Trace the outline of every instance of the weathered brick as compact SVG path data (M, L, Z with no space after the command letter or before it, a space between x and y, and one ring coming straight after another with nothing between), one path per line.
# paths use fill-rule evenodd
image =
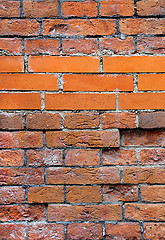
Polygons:
M144 165L149 164L153 165L154 164L165 164L165 149L142 149L140 152L140 160L139 158L140 164Z
M156 240L160 239L164 240L163 239L165 235L165 223L144 223L144 237L145 239L149 239Z
M24 129L23 115L22 114L12 113L0 113L0 129L7 130L13 130L20 129Z
M137 51L140 53L161 54L165 54L165 47L164 49L165 41L165 37L138 37L137 40ZM158 84L158 81L157 82Z
M0 3L0 17L6 17L4 18L13 17L19 17L20 15L20 3L17 1L1 0Z
M155 128L164 128L165 126L165 112L152 112L148 113L144 112L143 113L139 113L138 115L139 121L139 127L142 128L148 129Z
M149 91L158 90L165 90L165 74L140 74L142 75L138 75L138 90L142 91L151 90Z
M21 39L13 38L0 38L0 49L1 55L8 55L6 54L10 55L14 54L15 55L20 55L21 53L21 47L22 43Z
M0 150L0 166L23 166L24 162L24 151L22 150Z
M164 0L140 0L142 1L138 1L136 5L138 15L144 16L149 15L165 15L165 4Z
M0 204L6 204L19 203L23 203L25 200L25 189L22 188L24 187L8 187L4 186L6 187L1 187L0 190Z
M26 228L27 228L26 224L22 224L22 223L20 224L16 223L18 224L10 223L1 223L0 226L1 239L16 240L26 240Z
M24 61L23 57L13 56L0 56L0 72L23 72L24 68Z
M141 186L141 193L142 201L149 202L165 202L164 195L165 197L165 186Z

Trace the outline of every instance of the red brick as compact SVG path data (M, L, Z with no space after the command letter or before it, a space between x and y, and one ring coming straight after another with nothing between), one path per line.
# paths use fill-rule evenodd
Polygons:
M50 110L105 110L114 109L116 108L115 95L116 94L107 94L81 93L63 93L61 94L45 94L45 109Z
M138 75L138 90L146 91L147 90L165 90L165 74L140 74L142 75Z
M138 188L137 186L129 185L106 185L104 186L103 187L103 201L109 202L118 201L138 201Z
M139 19L136 18L132 19L121 19L119 23L119 28L121 32L121 33L129 35L143 34L164 34L165 30L165 20L160 18L161 19L148 18L150 19Z
M136 7L138 15L144 16L149 15L165 15L165 4L164 0L141 0L136 3Z
M65 114L64 123L65 128L73 129L77 129L98 128L99 126L99 114L97 113L67 113L69 114Z
M63 148L68 146L85 147L117 147L120 145L119 140L119 131L117 130L112 130L110 131L70 131L66 132L56 131L46 132L46 136L47 146L50 147L58 147Z
M1 74L0 77L0 90L43 90L58 90L58 76L54 74L47 74L49 75L43 74Z
M7 223L3 224L1 223L0 225L1 239L16 240L26 240L26 228L27 228L25 224L19 224Z
M132 37L127 37L126 39L112 38L101 38L100 41L100 49L103 54L130 54L135 53L135 45L134 41Z
M82 35L86 36L105 35L110 35L115 34L116 30L116 21L113 19L71 19L63 20L59 19L55 20L50 19L48 20L43 20L43 35L57 36L62 35L67 35L65 36L74 35L78 35L82 36ZM163 32L161 31L159 30L159 32Z
M63 39L62 45L63 51L63 53L68 55L73 54L80 54L78 53L84 54L88 54L97 53L98 49L97 39Z
M38 55L42 54L47 55L59 55L60 53L60 40L56 39L26 39L24 45L24 52L30 55Z
M45 206L41 205L33 205L35 206L29 205L3 205L1 206L0 207L0 220L3 221L32 221L41 220L39 221L45 220Z
M154 128L164 128L165 126L165 112L148 112L150 113L142 112L144 113L140 113L138 114L139 122L139 127L142 128L146 128L144 129L149 128L147 129Z
M62 154L62 150L50 150L44 149L46 150L28 150L27 153L27 162L28 166L47 166L62 165L63 163Z
M165 54L165 47L164 49L165 41L165 37L149 37L151 38L145 37L138 37L137 40L137 51L140 53L150 53L161 54Z
M89 166L100 165L100 150L98 150L92 149L94 150L88 149L70 149L65 151L65 165L74 166Z
M30 129L60 129L62 124L61 117L59 113L35 113L31 114L27 114L26 121L27 119L27 128Z
M3 55L3 52L5 56L5 54L9 54L20 55L21 53L21 47L22 43L21 39L11 38L0 38L0 48L2 52Z
M87 221L116 220L121 220L122 218L122 211L121 206L120 204L102 205L79 206L75 206L64 204L66 205L49 205L48 208L48 221L73 221L78 220L83 221Z
M139 223L129 223L125 222L127 223L115 223L117 224L107 223L106 226L106 235L105 239L108 240L117 238L115 239L135 239L140 240L141 238L141 234L140 227Z
M164 221L165 210L165 206L162 204L142 204L126 203L125 206L125 216L127 220L136 220L153 221Z
M101 187L99 186L75 186L71 187L66 187L66 201L69 202L77 203L82 202L82 203L97 202L102 202L101 193Z
M136 128L136 114L134 113L129 113L125 112L127 113L105 113L101 115L102 117L102 127L103 129L112 128Z
M43 136L41 132L0 132L0 148L31 148L42 147L43 145Z
M96 17L97 15L97 3L94 1L87 0L83 2L63 2L62 5L62 10L63 16L68 17L73 16L82 17L87 16L92 17Z
M149 202L165 202L164 195L165 197L165 186L141 186L141 193L142 201Z
M102 159L103 165L128 165L137 164L137 162L136 151L134 150L117 149L114 150L112 149L108 150L103 150L102 155Z
M53 17L57 17L58 15L58 2L56 1L50 0L46 0L44 1L39 2L33 1L24 1L23 4L23 13L25 17L30 18L41 18L48 17L46 18Z
M0 166L23 166L24 162L24 151L22 150L1 150L0 153Z
M31 203L45 203L60 202L64 202L64 191L62 186L58 186L53 187L51 186L47 186L45 187L30 187L28 191L28 202Z
M13 56L0 56L0 72L23 72L24 68L24 61L23 57Z
M154 168L150 168L144 167L146 168L138 167L131 167L127 168L124 168L123 175L124 183L134 184L149 183L153 184L158 183L158 184L165 183L165 172L163 168L156 167Z
M39 169L33 168L1 168L0 171L0 183L3 185L16 185L33 184L43 184L43 178L44 172L42 168L37 168Z
M156 240L160 239L164 240L163 239L165 235L165 223L145 223L143 224L144 228L144 237L145 239L149 239Z
M17 203L21 203L25 201L25 189L24 189L21 187L1 187L0 190L0 204L8 204Z
M24 129L23 115L22 114L10 113L0 113L0 129L7 130L13 130L20 129Z
M63 78L64 81L63 88L64 91L133 91L133 77L130 75L93 75L71 75L67 74L69 75L64 75Z
M1 19L0 22L0 35L5 36L25 36L35 36L39 35L40 29L39 23L35 20L23 19Z
M47 168L47 178L46 180L47 184L102 184L119 183L120 181L120 173L119 169L111 167L90 168L72 168L74 169L67 167L68 168L60 167L56 168L51 167L53 168Z
M139 130L133 131L133 130L131 131L127 131L122 134L123 146L164 146L165 142L164 143L165 137L165 132L161 131L162 130L150 131L137 131Z
M12 17L20 17L20 2L16 1L12 1L6 0L8 1L2 0L0 2L0 17L7 17L5 18Z
M140 164L144 165L149 164L158 164L162 165L160 164L165 164L165 149L142 149L140 152Z
M73 223L68 225L68 240L73 240L82 239L86 238L85 239L95 240L98 239L102 239L102 224L100 223Z
M64 228L65 227L61 224L43 223L34 223L36 224L31 223L29 227L29 240L40 239L44 239L48 240L55 239L61 240L65 239Z
M0 108L3 109L39 109L41 108L41 104L40 93L0 93Z

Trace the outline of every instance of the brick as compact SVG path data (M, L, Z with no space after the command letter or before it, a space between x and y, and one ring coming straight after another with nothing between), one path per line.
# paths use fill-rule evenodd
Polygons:
M7 130L13 130L20 129L24 129L23 115L22 114L12 113L0 113L0 129Z
M127 37L126 39L112 38L101 38L100 41L100 49L103 55L104 54L122 54L120 55L127 54L131 54L135 53L135 45L134 41L132 37Z
M165 134L164 132L160 130L147 131L141 131L137 130L135 131L131 130L133 131L127 131L123 133L122 137L123 143L122 145L125 146L164 146L165 142L164 141Z
M77 129L98 128L100 123L99 120L99 114L97 113L67 113L69 114L65 114L64 123L65 128L73 129Z
M141 186L141 193L142 201L149 202L165 202L164 196L165 194L165 186Z
M138 115L139 121L139 127L142 128L148 129L155 128L164 128L165 126L165 112L152 112L148 113L144 112L143 113L139 113Z
M55 20L50 19L48 20L43 20L43 35L56 36L64 35L67 36L72 35L70 36L77 35L91 36L100 35L110 35L115 34L116 30L116 21L113 19L69 19L63 20L59 19ZM163 32L160 29L159 32Z
M106 226L106 235L105 239L123 239L135 239L140 240L141 238L141 234L140 227L139 223L129 223L126 222L122 223L117 223L115 224L111 223L107 223Z
M144 91L149 90L151 91L156 90L165 90L165 74L140 74L142 75L138 75L138 90Z
M96 166L100 165L100 150L94 149L93 150L89 149L69 149L65 151L65 165L74 166Z
M155 240L160 239L164 240L163 239L165 235L165 223L145 223L143 224L144 228L144 238L146 239L150 239Z
M22 150L0 150L0 166L23 166L24 162L24 151Z
M29 225L29 240L40 239L44 239L48 240L55 239L55 238L59 240L63 240L65 238L64 229L64 225L60 224L46 223L33 223Z
M51 186L47 186L45 187L30 187L28 193L28 202L31 203L47 203L60 202L64 202L64 191L62 186L58 186L53 187Z
M56 131L46 132L46 136L47 146L50 147L58 147L63 148L68 146L83 147L117 147L120 145L119 140L119 131L117 130L112 130L110 131L70 131L66 132Z
M86 0L88 1L80 2L63 2L62 5L62 10L63 16L68 17L74 16L81 17L87 16L92 17L96 17L97 15L97 3L94 1Z
M63 93L61 94L45 94L45 109L50 110L105 110L116 109L115 94L111 94L83 93Z
M0 108L5 110L6 109L41 109L41 104L40 93L0 93Z
M27 124L27 128L30 129L60 129L62 124L61 117L59 113L35 113L31 114L27 114L26 118Z
M164 70L165 57L157 56L115 56L109 57L111 56L105 56L107 57L103 57L103 71L106 72L126 73L131 72L163 72Z
M43 90L58 90L58 76L55 74L47 74L49 75L43 74L1 74L0 77L0 90Z
M10 223L12 224L8 223L1 223L0 225L1 239L16 240L26 240L26 228L27 228L25 224L20 224L16 223L18 224Z
M163 204L142 204L126 203L125 206L125 216L127 220L136 220L153 221L164 221L165 207Z
M139 158L140 164L144 165L149 164L155 165L153 164L165 164L165 149L142 149L140 152L140 160Z
M10 38L0 38L0 47L1 55L8 55L6 54L10 55L14 54L15 55L20 55L21 53L21 47L22 43L21 39L12 38L8 39Z
M87 56L77 57L79 56L69 57L47 56L30 56L29 59L29 71L32 72L82 72L99 72L100 68L100 61L98 57L91 57Z
M136 7L138 15L144 16L149 15L165 15L165 4L164 0L142 0L137 2Z
M164 109L165 107L165 94L163 93L132 93L126 94L128 93L122 93L124 94L119 94L119 109Z
M105 113L101 115L102 119L102 127L103 129L114 128L124 128L122 129L129 128L136 128L136 114L134 113L125 113L121 112L123 113Z
M154 54L152 53L159 54L165 54L165 47L164 49L165 41L165 37L149 37L151 38L145 37L138 37L137 40L137 51L140 53L150 53Z
M44 150L28 150L27 153L27 165L30 166L51 166L62 165L63 163L62 154L62 150L50 150L46 149Z
M23 13L24 17L31 18L44 18L44 17L48 18L53 17L57 17L58 15L58 2L56 1L51 0L47 0L45 1L38 2L34 1L24 1L23 4Z
M40 29L39 23L35 20L23 19L1 19L0 22L0 35L5 36L35 36L39 35Z
M107 202L120 201L138 201L138 188L137 186L129 185L106 185L104 186L103 187L103 201Z
M70 55L71 54L93 54L97 53L98 49L97 39L63 39L62 46L63 55L64 54Z
M66 200L67 202L78 203L87 203L102 202L101 193L101 187L99 186L75 186L71 187L66 187Z
M165 30L165 20L160 18L160 19L149 18L147 19L140 19L134 18L136 19L121 19L119 23L119 28L121 33L129 35L134 35L139 34L143 35L152 34L164 34Z
M43 145L43 136L42 132L0 132L0 148L31 148L42 147Z
M153 184L157 183L158 184L165 183L165 172L163 168L155 167L150 168L144 167L146 168L138 167L130 167L128 168L124 168L123 175L124 183L134 184L149 183Z
M39 169L33 168L1 168L0 171L0 183L3 185L16 185L33 184L43 184L43 178L44 172L42 168L37 168Z
M2 0L1 2L0 0L0 17L6 17L4 18L13 17L20 17L20 3L17 1L6 1Z
M103 150L102 155L102 159L103 165L132 165L137 164L136 150L135 152L135 150L115 149L116 150L111 149L109 150Z
M39 54L48 55L59 55L60 53L60 40L56 39L26 39L24 43L24 52L30 55L41 55Z
M0 207L0 220L3 221L32 221L41 220L39 221L45 220L45 206L43 205L33 205L35 206L29 205L3 205L1 206Z
M24 61L23 57L13 56L0 56L0 72L23 72L24 68Z
M73 223L68 225L68 240L84 239L89 239L94 240L103 238L102 237L102 224L100 223Z
M108 167L92 168L72 168L74 169L67 167L68 168L60 167L56 168L51 167L53 168L47 168L47 172L46 183L49 184L102 184L119 183L120 181L120 173L119 169L115 168Z
M133 77L130 75L93 75L71 75L67 74L69 75L64 75L63 78L64 81L63 88L64 91L133 91Z
M0 204L8 204L17 203L21 203L25 201L25 189L24 189L21 187L1 187L0 190Z
M87 221L116 220L121 220L122 218L122 211L121 206L120 204L102 205L79 206L75 206L66 204L64 205L49 205L48 208L48 221L76 221L78 220L83 221Z

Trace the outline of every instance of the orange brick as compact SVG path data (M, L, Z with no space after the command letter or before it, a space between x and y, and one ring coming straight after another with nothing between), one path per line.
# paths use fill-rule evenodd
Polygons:
M144 238L146 239L150 239L154 240L163 239L165 235L165 223L145 223L143 224L144 228Z
M7 17L5 18L12 17L20 17L20 2L16 1L9 1L4 0L0 1L0 17Z
M65 93L63 94L45 94L45 109L50 110L105 110L114 109L116 108L115 95L113 94L81 94L73 93L67 94L69 93Z
M10 54L19 55L21 54L21 47L22 43L21 39L9 38L0 38L0 48L2 52Z
M149 202L165 202L164 195L165 197L165 186L141 186L141 193L142 201Z
M23 57L11 56L0 56L0 72L23 72L24 68L24 61Z
M146 91L147 90L165 90L165 74L141 74L139 75L138 76L138 90Z
M154 164L165 164L165 149L142 149L140 152L140 160L139 158L140 164L144 165L149 164L153 165Z
M165 107L165 94L163 93L130 93L128 94L119 94L119 109L164 109Z
M13 187L8 187L4 186L6 187L1 187L0 190L0 204L8 204L17 203L21 203L25 201L25 189L22 187L17 187L11 186Z
M25 228L27 228L26 224L20 224L16 223L18 224L8 223L1 223L0 226L1 238L4 239L10 239L11 236L15 236L16 237L15 239L25 240L26 238L26 233L27 229Z
M0 113L0 129L7 130L13 130L20 129L24 129L24 123L23 116L22 114L10 113Z
M164 56L131 56L133 57L125 56L120 56L110 57L106 56L108 57L103 57L103 71L106 72L117 72L122 73L135 72L164 72L165 58Z
M23 166L24 162L24 151L22 150L1 150L0 153L0 166Z
M165 13L165 4L164 0L140 0L142 1L138 1L136 5L138 15L144 16L149 15L164 15Z
M47 56L30 56L29 59L29 71L32 72L99 72L100 66L100 61L98 57L90 57L86 56L80 57L76 56L72 57L65 57Z
M164 49L165 41L165 37L138 37L137 40L137 51L140 53L144 53L161 54L165 54L165 47Z
M133 91L133 77L130 75L93 75L69 75L69 74L63 76L63 82L64 80L63 89L65 91Z
M40 93L0 93L0 108L3 109L40 109L41 107Z

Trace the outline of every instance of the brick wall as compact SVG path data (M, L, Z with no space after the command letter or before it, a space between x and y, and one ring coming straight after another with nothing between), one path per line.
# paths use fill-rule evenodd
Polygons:
M165 72L165 0L98 0L94 1L16 0L0 0L0 147L0 240L33 240L46 239L69 240L73 239L94 240L126 239L131 240L163 240L165 235L165 184L165 147Z

